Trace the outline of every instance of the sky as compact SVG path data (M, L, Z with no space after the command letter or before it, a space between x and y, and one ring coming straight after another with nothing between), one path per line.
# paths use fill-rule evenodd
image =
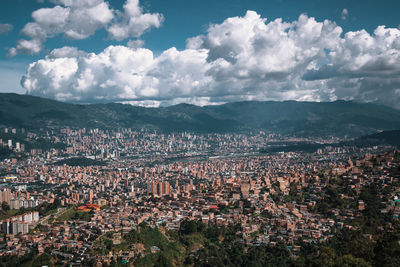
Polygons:
M163 106L185 102L200 105L217 104L234 101L261 100L334 101L339 99L382 104L400 109L400 20L397 12L400 8L400 2L395 0L334 1L312 0L220 0L216 1L160 0L14 0L2 2L0 13L0 91L34 95L63 101L82 103L109 102L121 102L145 106Z

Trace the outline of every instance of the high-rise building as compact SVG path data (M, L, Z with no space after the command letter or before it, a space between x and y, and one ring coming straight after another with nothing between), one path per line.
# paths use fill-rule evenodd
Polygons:
M10 200L10 209L19 209L20 207L20 199L18 198L14 199L16 198L14 198Z
M169 182L163 182L163 195L169 195L170 191L170 187Z
M156 196L158 196L169 195L170 191L170 186L168 182L155 181L149 182L148 180L147 185L147 195L153 194L151 195Z
M153 180L151 183L151 193L154 197L156 195L157 191L157 186L155 182Z
M0 205L3 202L5 202L9 204L10 206L10 202L13 195L12 196L11 190L7 188L8 189L4 189L0 191Z
M19 142L17 142L16 145L16 151L19 152L21 151L21 147Z
M158 196L162 196L163 194L163 182L157 182L157 194Z
M22 215L16 216L6 220L0 222L1 230L6 234L19 234L17 233L27 234L29 230L29 225L33 223L34 222L38 222L39 220L39 213L37 212L30 212L32 213L27 213Z
M248 183L242 183L241 186L241 192L243 197L246 198L249 196L250 186L250 184Z
M92 189L90 189L89 192L89 203L92 204L93 202L94 193Z

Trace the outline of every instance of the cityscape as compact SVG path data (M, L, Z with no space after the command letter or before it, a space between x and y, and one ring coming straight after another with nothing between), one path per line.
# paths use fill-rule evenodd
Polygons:
M178 133L164 134L146 130L121 129L114 131L95 129L64 129L40 131L36 134L20 128L3 128L2 132L13 139L1 140L0 144L13 153L11 158L3 161L0 166L3 178L0 196L3 211L1 223L5 244L1 251L2 257L25 256L34 251L41 253L47 252L59 264L110 264L117 262L142 264L148 253L160 253L159 242L138 245L127 240L127 236L141 228L160 229L173 242L169 232L182 232L182 223L194 221L223 228L236 227L235 241L246 246L275 246L284 243L293 257L299 256L303 245L328 242L340 230L361 231L366 226L364 221L372 209L394 229L400 213L399 193L400 153L395 147L388 145L365 147L324 147L312 152L287 152L265 153L259 152L265 143L283 141L297 142L302 138L291 138L260 132L253 136L241 134L212 134ZM172 261L195 261L201 246L201 241L197 240L184 251L180 250ZM49 149L26 148L35 140L39 139L55 145ZM364 195L373 188L375 194L372 200Z
M242 0L197 1L127 0L4 0L0 9L0 140L0 267L47 267L70 266L117 267L388 267L400 266L400 40L399 1Z

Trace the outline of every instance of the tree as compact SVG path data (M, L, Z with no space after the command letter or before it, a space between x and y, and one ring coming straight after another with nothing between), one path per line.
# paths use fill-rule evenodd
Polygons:
M9 204L7 202L3 201L1 205L2 210L5 211L9 211L10 209Z
M43 253L34 260L31 266L45 266L43 265L49 266L53 266L52 261L51 263L52 258L51 255L47 254L48 253Z
M198 232L202 232L203 228L204 230L204 225L200 222L195 221L191 220L185 220L181 222L179 232L186 235Z
M363 259L354 257L355 256L349 255L344 255L338 259L334 266L347 267L371 267L372 265L367 262Z

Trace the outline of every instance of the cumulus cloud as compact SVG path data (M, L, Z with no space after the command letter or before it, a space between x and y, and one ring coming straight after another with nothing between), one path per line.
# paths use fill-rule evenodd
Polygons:
M26 24L22 30L21 33L31 39L27 40L18 40L16 47L9 49L9 56L14 56L19 53L28 54L38 54L42 49L45 41L58 35L63 34L66 39L79 40L85 39L93 35L99 29L104 28L108 31L111 38L119 41L127 38L136 37L140 37L144 32L152 27L160 27L162 22L162 15L158 14L143 13L138 0L127 0L124 6L124 12L112 9L106 1L102 0L50 0L55 6L51 8L42 8L37 10L32 13L33 22Z
M143 47L145 42L143 41L145 40L130 40L127 42L127 46L131 48L139 48Z
M21 82L23 87L31 94L67 101L89 102L96 101L132 101L140 105L167 105L183 102L203 105L243 100L282 100L327 101L342 99L385 103L400 108L400 30L396 28L388 28L380 26L371 34L364 30L343 33L343 29L330 20L319 22L313 18L302 14L296 21L288 22L278 19L269 22L254 11L248 11L245 16L228 18L220 24L211 25L205 34L188 39L186 49L180 51L175 48L171 48L156 56L149 50L142 47L143 43L131 43L127 46L110 46L99 54L87 53L71 48L64 48L53 52L45 58L31 64Z
M42 49L42 43L40 40L36 39L28 40L22 40L24 39L17 41L17 46L10 49L7 55L8 57L12 57L18 54L19 53L28 54L32 54L39 53Z
M135 37L140 37L144 32L153 27L158 28L160 27L164 19L162 15L157 13L152 14L150 13L143 13L143 11L139 4L139 0L127 0L124 6L124 13L120 15L120 22L116 22L107 29L109 33L111 38L120 41L129 38Z
M13 30L13 26L10 24L0 24L0 35L2 34L6 34Z
M79 50L75 47L66 46L64 47L52 50L47 57L48 58L52 59L57 58L68 58L75 57L84 56L87 54L83 51Z

